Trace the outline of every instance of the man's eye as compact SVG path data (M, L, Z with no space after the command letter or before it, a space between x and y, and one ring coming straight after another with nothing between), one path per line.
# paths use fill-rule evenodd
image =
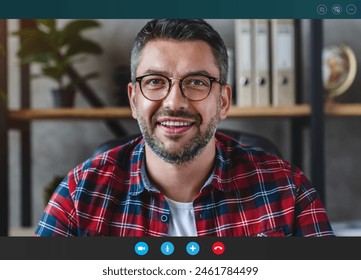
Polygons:
M163 79L155 78L151 78L153 79L149 79L145 81L145 85L148 86L161 86L166 84L166 81Z
M199 87L207 87L209 83L206 80L202 79L191 79L186 81L185 80L185 84L186 86Z
M200 85L198 86L205 85L205 84L203 81L199 80L191 80L190 84L195 85Z

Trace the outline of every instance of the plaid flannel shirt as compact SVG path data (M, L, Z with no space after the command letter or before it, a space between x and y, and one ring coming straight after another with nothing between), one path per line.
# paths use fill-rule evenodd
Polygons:
M197 236L332 236L333 234L327 215L316 191L301 171L297 168L275 156L256 148L242 146L233 139L217 132L216 137L216 158L212 177L201 190L193 202ZM74 168L58 187L49 202L37 227L35 234L39 236L145 236L166 237L171 213L164 196L157 189L146 186L140 172L145 151L145 143L142 137L130 142L90 159Z

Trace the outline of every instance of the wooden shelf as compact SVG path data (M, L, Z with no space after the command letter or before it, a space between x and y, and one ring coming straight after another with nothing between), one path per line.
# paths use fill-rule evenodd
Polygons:
M131 118L131 111L129 108L115 107L109 107L105 108L72 108L50 109L37 109L9 110L8 115L9 119L13 121L19 121L42 120L47 119L51 120L58 119L110 119Z
M306 104L289 106L279 107L240 107L232 106L229 113L228 118L249 117L299 117L310 116L311 112L310 106Z
M346 104L328 103L325 106L325 113L327 116L340 117L357 117L361 116L361 103Z
M20 121L43 120L47 119L51 120L58 119L117 119L132 118L130 108L114 107L108 107L106 108L73 108L51 109L33 109L13 110L9 110L8 116L11 121ZM270 107L248 108L232 107L229 114L229 118L246 117L293 117L308 116L310 113L310 107L307 105L296 105L298 106L284 107Z
M11 121L20 121L66 119L87 119L92 120L103 119L128 119L132 118L130 108L120 107L108 107L106 108L80 108L46 109L9 110L8 116ZM305 117L311 115L311 107L307 104L303 104L301 105L278 107L251 107L245 108L233 106L230 110L228 118L237 118L242 117L246 118L255 117ZM338 116L342 117L355 116L361 116L361 103L349 104L342 104L330 103L325 105L325 114L328 116Z

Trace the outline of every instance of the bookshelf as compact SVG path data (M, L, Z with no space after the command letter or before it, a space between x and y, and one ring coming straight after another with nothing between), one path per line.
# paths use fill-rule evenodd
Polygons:
M228 118L287 118L291 120L291 124L292 160L296 165L300 166L303 159L302 140L302 131L304 127L310 125L311 129L310 139L311 143L311 163L315 162L321 166L311 166L311 179L319 188L322 197L324 193L324 181L323 140L323 116L361 116L361 104L328 104L324 106L323 93L323 86L316 81L320 77L321 61L317 59L312 63L315 72L310 73L310 79L312 86L310 104L303 104L298 100L298 105L278 107L255 107L243 108L232 106ZM118 120L131 118L131 112L129 108L116 107L98 108L41 109L30 109L29 93L29 69L25 65L21 69L21 87L20 91L21 101L21 108L17 110L9 110L2 103L0 115L0 147L8 147L7 136L9 129L18 129L21 133L21 164L20 171L22 192L21 207L22 226L30 226L32 217L31 208L31 168L29 164L31 156L31 122L45 120ZM1 168L0 173L1 182L0 193L0 236L8 235L8 214L9 210L8 199L8 171L7 167L8 153L6 148L1 150L0 157ZM317 20L313 20L311 46L316 56L320 56L322 44L320 40L322 36L322 23ZM0 43L6 43L6 36L2 36L6 27L6 20L0 20ZM6 79L6 72L1 72L4 77L0 83L1 88L7 88ZM0 69L6 69L6 59L0 57ZM300 61L299 52L296 52Z
M52 109L30 109L10 110L7 115L9 122L12 123L21 121L44 120L69 119L92 119L96 120L109 119L128 119L132 118L130 108L114 107L108 107L106 108L86 108ZM259 107L241 108L235 106L231 107L228 118L270 117L302 117L309 116L311 112L309 105L303 104L304 105L299 105L283 107Z
M78 108L42 109L31 109L9 110L7 113L7 118L10 124L18 122L26 122L36 120L78 119L91 120L118 119L130 119L132 118L130 109L126 107L108 107L104 108ZM228 118L263 118L267 117L282 118L288 118L309 117L311 114L311 106L307 104L300 104L300 105L277 107L244 107L244 108L232 106L229 113ZM361 117L361 103L344 104L334 103L324 105L324 113L326 117Z

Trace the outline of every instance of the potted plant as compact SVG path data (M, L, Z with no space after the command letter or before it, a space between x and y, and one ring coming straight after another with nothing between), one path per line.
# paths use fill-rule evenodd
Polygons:
M84 75L76 75L80 78L74 79L69 76L69 71L74 71L73 65L78 62L83 61L85 55L98 55L102 53L101 47L95 42L83 36L83 31L101 26L96 20L74 20L70 21L61 28L58 27L55 19L35 19L33 27L22 29L14 33L21 37L20 47L17 53L23 63L29 64L36 63L40 65L41 70L39 74L32 77L46 77L54 80L57 84L57 88L53 90L55 98L55 103L65 107L72 107L77 86L81 82L96 77L98 73L88 73Z

